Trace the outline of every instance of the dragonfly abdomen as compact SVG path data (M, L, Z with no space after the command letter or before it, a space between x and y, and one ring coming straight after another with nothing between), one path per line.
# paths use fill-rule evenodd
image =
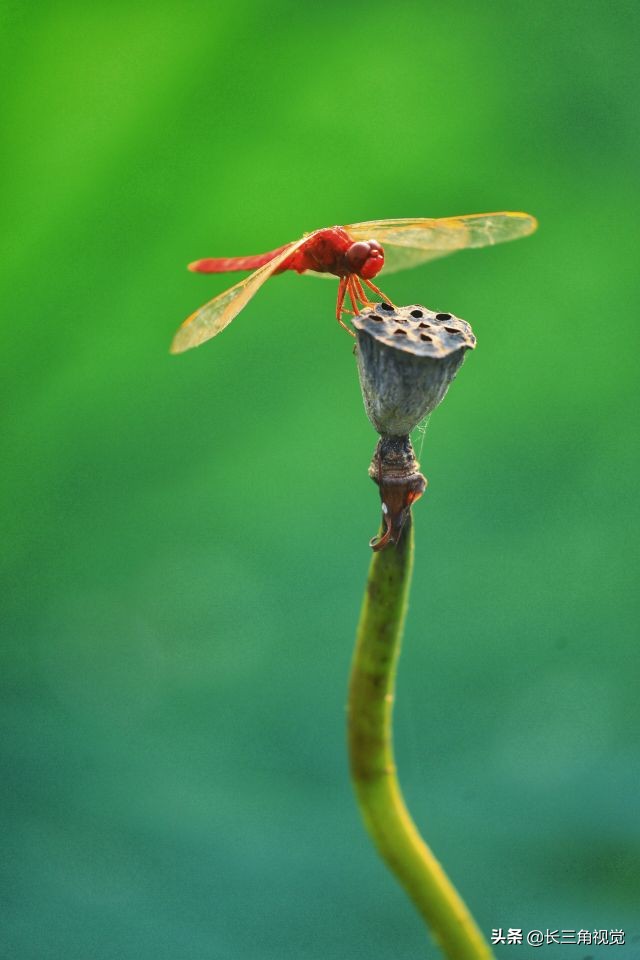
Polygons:
M253 271L266 264L276 256L285 250L288 244L263 254L241 257L211 258L200 259L189 264L188 269L194 272L211 273L219 273L249 270Z

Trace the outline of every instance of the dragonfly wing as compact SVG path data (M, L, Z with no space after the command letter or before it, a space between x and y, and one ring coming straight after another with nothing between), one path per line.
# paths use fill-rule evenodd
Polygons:
M525 236L533 232L537 226L535 218L525 213L513 212L499 212L438 219L407 219L365 222L346 226L345 231L356 240L376 239L383 245L385 252L385 264L382 273L396 272L463 249L492 245Z
M289 256L309 238L305 237L285 247L277 256L232 287L216 297L197 310L185 320L176 333L171 346L171 353L179 353L200 345L221 332L236 316Z
M396 245L386 240L383 245L385 257L384 266L380 275L386 275L414 267L426 262L448 255L464 247L457 246L446 249L441 248L428 250L407 246Z

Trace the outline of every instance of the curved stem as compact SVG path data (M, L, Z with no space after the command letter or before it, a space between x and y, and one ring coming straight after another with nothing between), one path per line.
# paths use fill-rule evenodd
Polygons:
M410 514L398 545L373 554L359 625L349 691L349 746L352 778L363 818L379 852L411 898L431 929L433 935L449 960L490 960L493 955L462 900L431 851L422 839L406 808L397 780L392 745L392 710L396 668L405 616L413 563L413 528Z

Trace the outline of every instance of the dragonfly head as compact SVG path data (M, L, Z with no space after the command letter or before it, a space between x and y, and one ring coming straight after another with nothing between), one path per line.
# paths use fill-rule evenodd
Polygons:
M384 265L384 251L379 242L375 240L361 241L352 243L345 253L345 259L349 270L364 279L371 279L379 273Z

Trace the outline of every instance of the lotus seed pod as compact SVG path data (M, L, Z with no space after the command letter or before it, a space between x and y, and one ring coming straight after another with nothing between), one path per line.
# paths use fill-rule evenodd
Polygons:
M353 319L357 340L357 359L362 392L367 415L379 435L405 436L441 402L464 359L467 350L475 348L476 340L471 327L467 322L447 313L437 313L419 305L393 307L386 303L379 303L374 308L362 312Z

